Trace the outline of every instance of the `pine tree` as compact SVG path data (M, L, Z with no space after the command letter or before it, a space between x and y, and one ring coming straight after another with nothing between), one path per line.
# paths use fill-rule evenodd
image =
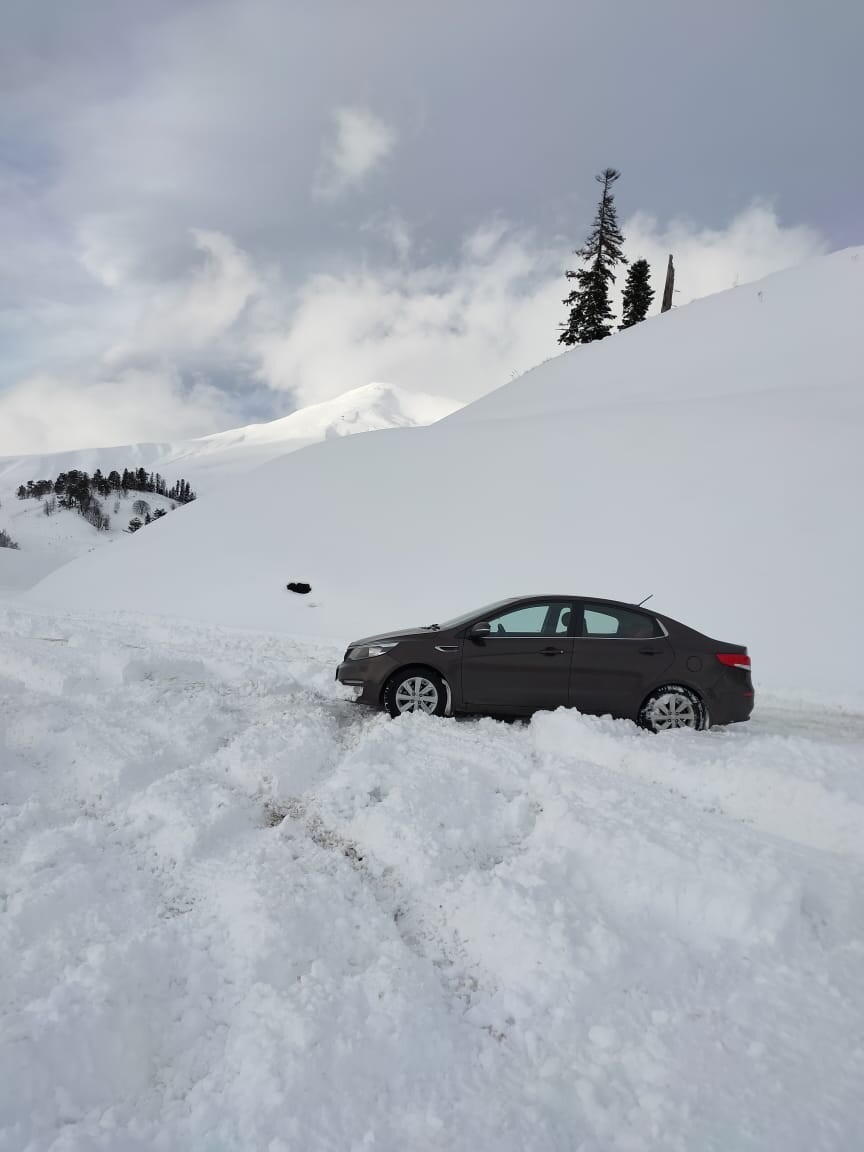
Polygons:
M622 330L644 320L655 294L650 282L650 269L647 260L640 259L633 262L628 271L622 298L623 308L622 322L618 328Z
M582 248L574 252L587 265L578 271L566 271L567 280L575 279L578 285L563 302L570 307L570 316L559 337L559 343L567 345L590 342L607 337L612 331L612 313L609 297L609 285L615 281L614 269L620 262L626 262L622 252L623 236L619 228L611 187L621 174L616 169L608 168L595 178L604 187L591 232Z

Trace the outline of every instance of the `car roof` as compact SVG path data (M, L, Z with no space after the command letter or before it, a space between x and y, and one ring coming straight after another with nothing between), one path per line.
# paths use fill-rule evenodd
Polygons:
M643 605L601 597L571 593L540 593L518 596L499 603L510 604L528 601L577 601L626 609L630 611L641 612L661 621L663 625L676 630L684 629L689 632L701 636L702 634L677 620Z
M572 593L539 593L515 596L502 601L502 603L510 603L528 600L551 600L587 601L592 603L603 604L625 608L632 610L644 610L653 615L660 615L650 609L646 609L641 605L629 602L615 600L603 597Z

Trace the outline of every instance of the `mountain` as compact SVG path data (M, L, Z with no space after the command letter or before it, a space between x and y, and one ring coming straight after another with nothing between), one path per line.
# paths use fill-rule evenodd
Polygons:
M441 619L505 595L561 590L638 601L653 593L653 606L723 640L750 645L757 683L840 699L861 699L860 657L864 628L856 605L864 579L859 505L864 485L864 390L861 383L864 250L854 248L679 309L604 340L563 354L431 427L400 429L323 443L273 462L100 555L88 556L50 577L32 593L42 603L190 616L234 625L340 637ZM292 579L311 582L312 596L296 598L284 587Z
M350 391L330 401L306 407L280 419L178 443L149 443L87 449L50 454L0 458L0 523L20 545L21 552L16 560L5 558L0 571L0 587L26 587L59 566L122 535L132 514L131 505L135 499L107 502L106 511L113 517L108 532L98 532L73 511L60 512L48 519L37 500L17 501L15 492L30 480L51 479L74 468L91 474L99 467L106 476L111 470L129 468L161 473L171 482L183 477L201 494L282 455L320 441L373 430L408 427L432 422L453 412L459 405L447 399L409 392L387 384L372 384ZM156 498L152 505L170 507L170 503Z
M393 385L374 383L349 391L329 401L312 405L270 422L250 425L187 441L134 444L0 458L0 497L31 479L53 476L73 468L91 473L99 466L106 475L112 468L143 468L169 475L181 475L201 489L228 476L247 471L275 457L319 441L366 431L431 423L453 412L460 405L446 398L411 392Z

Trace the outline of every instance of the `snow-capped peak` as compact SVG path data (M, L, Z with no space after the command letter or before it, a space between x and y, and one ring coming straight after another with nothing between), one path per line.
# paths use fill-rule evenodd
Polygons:
M371 383L342 394L332 399L302 408L286 416L266 423L254 424L201 438L190 442L190 451L206 452L231 448L240 445L252 446L290 444L292 448L332 437L388 428L431 424L455 411L459 406L457 402L423 393L416 393L387 383Z

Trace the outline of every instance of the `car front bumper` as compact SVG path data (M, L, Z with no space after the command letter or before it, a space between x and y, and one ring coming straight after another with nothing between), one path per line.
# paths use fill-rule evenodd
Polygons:
M365 660L345 660L338 666L335 677L337 681L354 692L356 702L375 707L381 707L383 689L387 680L397 666L395 661L385 654Z

